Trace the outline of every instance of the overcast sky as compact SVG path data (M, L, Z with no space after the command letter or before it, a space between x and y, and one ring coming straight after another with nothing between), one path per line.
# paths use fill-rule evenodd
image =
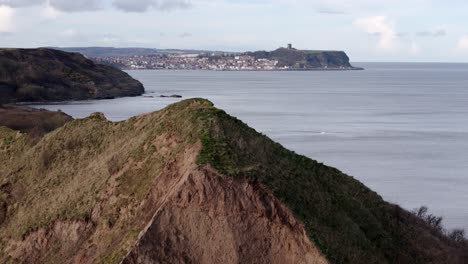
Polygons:
M329 49L346 51L353 61L417 61L468 62L468 0L238 0L0 0L0 47L86 46L142 47L163 48L201 49L235 51L256 50L270 50L291 43L298 49Z

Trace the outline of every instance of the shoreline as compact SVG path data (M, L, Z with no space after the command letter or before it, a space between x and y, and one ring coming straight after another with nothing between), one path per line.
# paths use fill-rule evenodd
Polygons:
M355 67L351 68L328 68L306 69L273 69L269 70L265 69L234 69L236 70L228 69L170 69L146 68L142 69L134 68L118 68L124 71L134 70L135 71L143 71L147 70L162 71L199 71L230 72L290 72L299 71L303 72L310 71L360 71L365 70L365 68L359 67Z

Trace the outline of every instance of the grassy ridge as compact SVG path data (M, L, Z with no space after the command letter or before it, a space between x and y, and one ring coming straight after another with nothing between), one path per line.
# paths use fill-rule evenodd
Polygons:
M41 229L48 230L59 222L69 223L74 222L87 223L92 226L89 234L83 234L90 242L99 245L99 258L96 262L112 263L120 261L133 244L152 216L153 207L142 209L149 194L157 177L164 171L165 167L192 145L197 143L197 126L190 111L198 106L196 101L190 107L184 104L174 105L158 112L116 123L110 122L99 114L94 114L87 118L72 121L38 139L0 126L0 197L0 262L4 263L10 260L4 251L11 241L20 241ZM62 252L67 241L52 241L57 250L49 250L47 254L40 257L36 262L49 263L74 255L73 250L79 249L79 245L72 248L70 252ZM99 218L92 218L97 206ZM177 141L177 144L164 141L169 138Z

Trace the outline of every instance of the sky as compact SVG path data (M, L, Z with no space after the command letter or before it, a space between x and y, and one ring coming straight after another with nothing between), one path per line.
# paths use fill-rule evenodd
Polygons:
M61 47L93 46L195 49L233 51L272 50L290 43L298 49L331 50L345 50L353 61L452 62L468 62L468 0L252 0L0 0L0 47L18 47L25 48L50 46Z

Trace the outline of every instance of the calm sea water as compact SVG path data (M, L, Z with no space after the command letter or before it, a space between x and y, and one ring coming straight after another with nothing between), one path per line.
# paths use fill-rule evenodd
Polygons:
M296 152L336 167L358 179L390 201L411 210L422 205L427 205L433 213L443 216L446 227L468 227L468 64L412 64L354 63L358 66L365 67L366 71L326 72L223 72L201 71L128 71L133 76L144 84L148 94L158 96L162 94L181 94L184 98L197 97L207 98L223 109ZM93 112L103 112L110 120L121 120L142 113L157 110L179 99L134 97L98 101L70 102L65 104L36 106L54 110L59 109L75 117L84 117Z

